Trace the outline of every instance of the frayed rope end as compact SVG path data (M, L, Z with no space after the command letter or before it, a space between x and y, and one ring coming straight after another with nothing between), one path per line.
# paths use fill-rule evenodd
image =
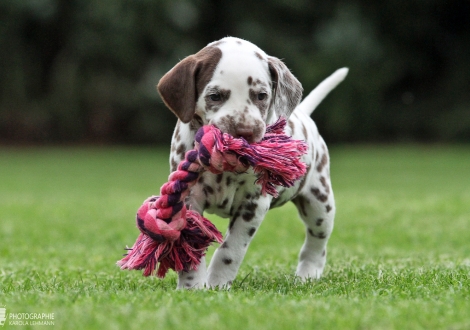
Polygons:
M174 241L164 240L158 241L144 233L140 233L133 247L127 250L130 252L121 260L116 263L121 269L138 270L143 270L143 276L149 276L154 274L161 278L164 278L170 268L177 272L184 271L196 270L200 263L201 258L205 255L208 247L215 242L222 243L222 235L212 223L198 213L191 210L186 211L186 227L182 229L179 238Z

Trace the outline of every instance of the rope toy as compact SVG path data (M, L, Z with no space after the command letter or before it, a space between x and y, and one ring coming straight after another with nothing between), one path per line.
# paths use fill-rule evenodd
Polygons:
M262 141L250 144L243 138L235 138L211 125L200 127L195 136L195 148L185 153L185 159L181 161L176 171L170 174L168 182L161 187L160 196L149 197L138 210L136 220L140 233L133 247L128 249L128 254L116 264L123 269L144 269L143 276L150 276L159 265L156 276L163 278L169 269L180 271L196 270L209 245L215 242L222 243L222 235L212 223L194 210L188 210L185 204L185 199L203 171L208 171L218 174L228 171L238 173L246 172L251 166L257 176L256 183L261 185L261 191L264 197L267 193L277 198L276 186L291 187L306 171L306 165L300 161L300 157L308 151L305 141L295 140L283 133L287 120L281 117L277 122L267 127Z

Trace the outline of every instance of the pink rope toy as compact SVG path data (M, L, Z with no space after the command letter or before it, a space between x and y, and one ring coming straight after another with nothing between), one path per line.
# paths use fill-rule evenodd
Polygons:
M226 171L244 173L251 166L257 176L256 183L261 185L262 194L277 197L276 186L291 187L306 171L306 165L299 160L308 150L305 141L295 140L283 133L287 121L283 117L268 127L262 141L250 144L243 138L235 138L211 125L201 127L195 135L195 148L187 152L184 160L180 162L178 169L170 174L168 182L161 187L160 196L153 196L147 199L139 209L136 218L137 226L141 232L134 245L123 259L117 262L121 269L144 269L143 276L149 276L154 272L159 262L157 276L163 278L169 269L180 271L196 270L209 245L215 242L222 243L222 235L210 221L195 211L187 209L184 201L191 188L197 181L201 173L206 170L216 174Z

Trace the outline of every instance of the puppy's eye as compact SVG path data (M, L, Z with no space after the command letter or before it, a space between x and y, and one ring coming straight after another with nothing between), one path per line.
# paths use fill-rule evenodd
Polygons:
M267 95L266 93L259 93L257 97L258 100L262 100L266 99Z
M214 101L220 101L221 99L221 98L220 94L211 94L210 97L211 100Z

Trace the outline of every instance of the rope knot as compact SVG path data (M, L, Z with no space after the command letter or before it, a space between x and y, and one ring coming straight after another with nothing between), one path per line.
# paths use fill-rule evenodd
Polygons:
M228 171L228 172L243 173L249 168L250 164L244 162L242 157L228 147L233 137L226 133L222 133L214 126L210 125L201 127L197 132L195 136L195 148L198 153L198 158L199 162L204 169L216 174ZM237 139L242 146L244 141L244 143L249 144L242 138ZM234 150L241 149L234 146L232 141L232 149Z

